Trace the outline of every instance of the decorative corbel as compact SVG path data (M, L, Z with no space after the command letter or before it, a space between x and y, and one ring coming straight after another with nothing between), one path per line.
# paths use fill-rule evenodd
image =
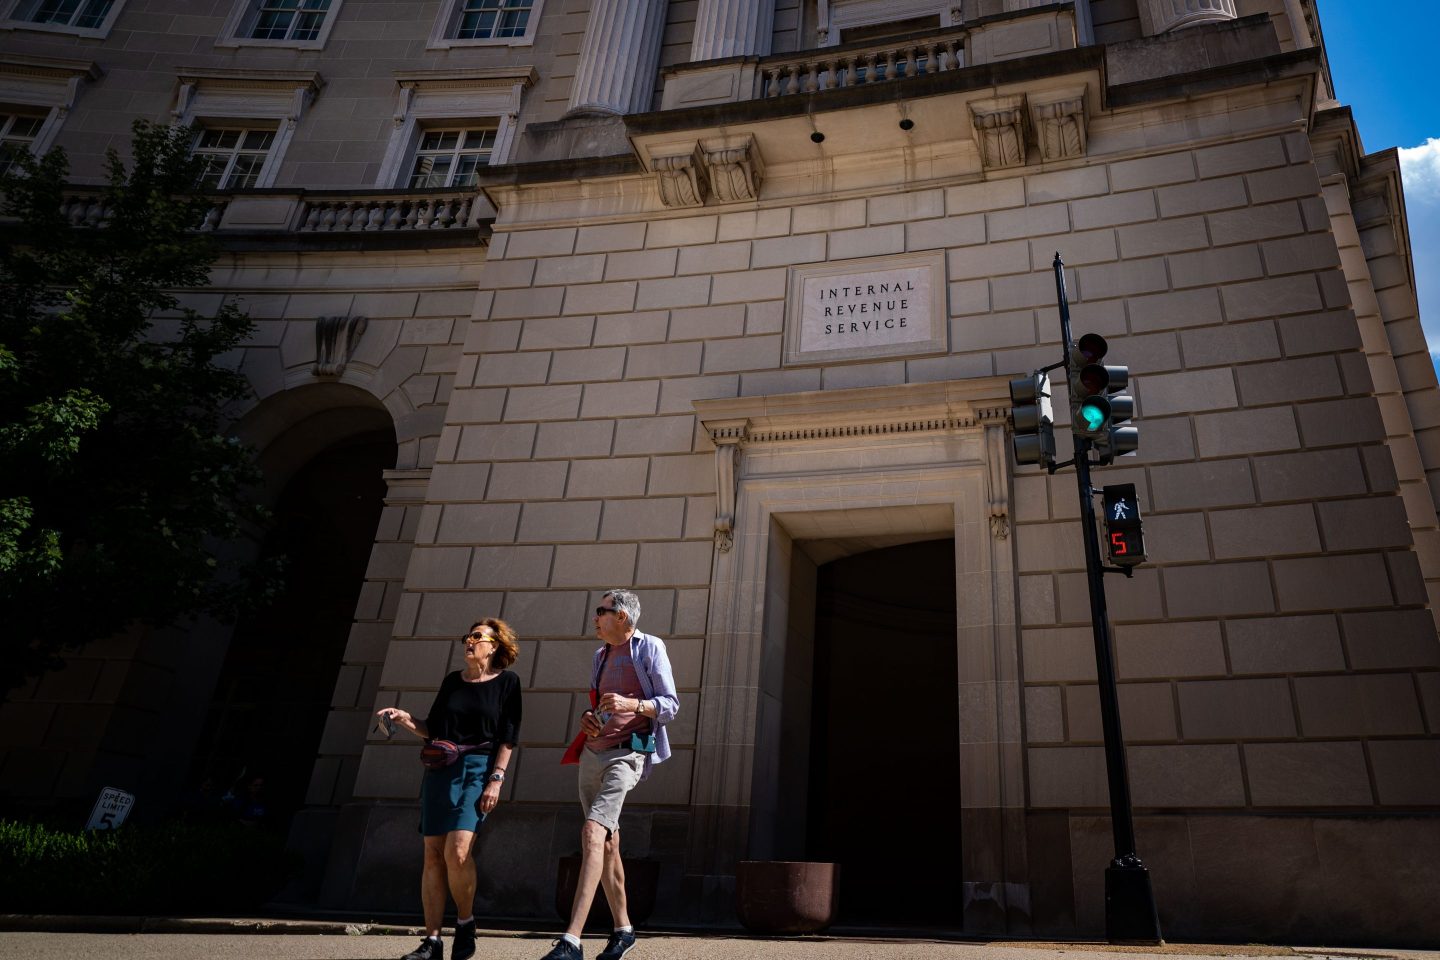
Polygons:
M748 430L748 419L739 419L708 422L704 424L715 447L716 457L716 515L714 529L716 548L720 553L729 552L733 545L733 531L736 497L736 462L741 444Z
M1026 102L1024 94L970 103L970 108L975 138L985 169L993 169L1022 166L1026 163L1025 116Z
M698 143L691 143L686 151L656 156L652 154L651 163L656 175L656 181L662 203L667 207L690 207L703 206L709 194L708 175Z
M1045 162L1081 157L1086 153L1087 127L1084 87L1076 91L1070 91L1060 97L1030 104L1030 112L1042 158Z
M192 79L180 83L176 100L176 104L172 112L172 119L177 122L182 122L188 113L193 97L196 85Z
M314 375L322 377L339 377L354 354L355 349L367 326L367 319L362 316L333 316L317 318L315 325L316 359L312 369Z
M716 200L723 203L757 200L764 173L763 161L753 135L742 138L731 138L702 142L701 147L711 189Z
M1007 473L1006 410L979 410L985 430L989 511L989 520L992 536L998 540L1007 540L1009 532L1009 510Z

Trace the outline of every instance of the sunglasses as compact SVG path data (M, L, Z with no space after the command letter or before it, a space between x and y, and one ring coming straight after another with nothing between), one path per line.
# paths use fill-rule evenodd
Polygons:
M606 614L613 614L619 612L618 608L615 608L603 606L599 606L595 608L595 616L600 617Z
M467 647L480 642L495 642L493 637L480 631L476 631L469 634L467 638L463 641Z

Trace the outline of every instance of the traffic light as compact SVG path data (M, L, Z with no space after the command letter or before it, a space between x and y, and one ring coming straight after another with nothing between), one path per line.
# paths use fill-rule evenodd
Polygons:
M1107 558L1111 564L1119 566L1134 566L1146 561L1146 555L1140 511L1134 484L1107 485L1102 488L1106 537Z
M1053 413L1051 401L1049 375L1043 371L1035 371L1028 376L1011 380L1009 385L1014 426L1013 448L1016 464L1038 464L1049 467L1055 463L1055 447L1053 431Z
M1090 332L1071 345L1068 365L1072 426L1075 436L1091 439L1103 465L1112 462L1115 457L1134 452L1139 446L1138 428L1117 426L1131 419L1134 411L1134 398L1122 393L1129 384L1129 367L1103 364L1108 344L1102 336Z

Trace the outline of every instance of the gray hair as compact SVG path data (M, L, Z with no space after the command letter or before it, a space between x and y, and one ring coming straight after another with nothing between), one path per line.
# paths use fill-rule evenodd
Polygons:
M641 614L641 606L639 598L633 592L619 588L606 591L605 596L610 598L614 607L624 612L631 627L636 626Z

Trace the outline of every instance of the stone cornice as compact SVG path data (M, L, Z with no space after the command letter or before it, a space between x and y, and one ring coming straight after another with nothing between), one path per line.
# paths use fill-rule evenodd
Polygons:
M1009 414L1008 380L997 378L807 392L790 394L694 401L697 415L715 444L751 445L922 433L981 430L988 425L1004 423Z
M20 76L39 79L62 80L78 77L92 81L100 78L104 72L94 61L62 58L39 57L14 54L8 54L0 58L0 73L12 76Z
M307 87L312 91L319 91L325 85L319 71L293 70L225 68L182 66L175 69L176 78L183 84L209 83L229 88L282 88Z
M508 87L518 82L527 88L535 83L538 75L534 67L529 65L394 71L393 77L401 86L419 84L438 89L468 89L480 86L499 86Z

